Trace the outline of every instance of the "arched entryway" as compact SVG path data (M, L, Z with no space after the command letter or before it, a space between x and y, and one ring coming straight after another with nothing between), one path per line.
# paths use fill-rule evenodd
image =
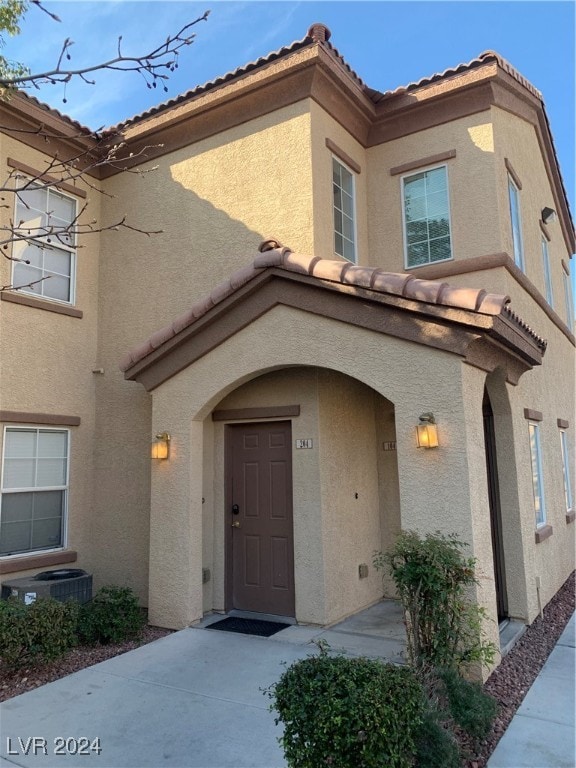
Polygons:
M395 446L395 420L393 404L366 385L337 371L304 365L265 373L238 387L219 402L204 423L204 443L213 447L205 455L203 567L211 573L211 580L204 585L204 611L237 609L291 616L304 623L326 624L337 620L379 600L383 592L382 576L372 566L373 551L391 546L400 528L399 482Z

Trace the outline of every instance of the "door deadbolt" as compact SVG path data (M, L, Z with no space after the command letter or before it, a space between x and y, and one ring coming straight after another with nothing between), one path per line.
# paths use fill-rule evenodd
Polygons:
M232 508L232 512L234 515L238 515L240 511L239 509L239 505L237 504L233 504Z

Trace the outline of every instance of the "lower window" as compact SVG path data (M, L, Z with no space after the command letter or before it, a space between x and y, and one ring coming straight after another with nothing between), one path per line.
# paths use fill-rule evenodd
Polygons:
M68 487L69 441L69 430L14 427L5 427L2 475L2 491L0 513L0 556L12 555L59 548L65 545L65 527Z

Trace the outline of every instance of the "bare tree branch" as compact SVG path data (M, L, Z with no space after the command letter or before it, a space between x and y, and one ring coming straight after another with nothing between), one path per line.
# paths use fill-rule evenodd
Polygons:
M125 55L122 50L122 35L118 38L117 55L109 60L94 65L77 68L67 68L65 63L71 61L70 49L74 42L69 38L64 41L55 68L43 72L18 74L0 79L0 88L20 88L37 87L43 83L68 83L76 77L89 84L95 83L87 77L90 73L107 70L139 73L144 79L148 88L156 88L158 83L168 80L169 74L178 68L178 57L181 49L192 44L196 35L191 30L198 22L207 20L210 11L206 11L203 15L182 27L177 33L168 37L164 43L147 53L137 56ZM34 0L34 4L50 15L42 5ZM163 89L167 91L165 84Z

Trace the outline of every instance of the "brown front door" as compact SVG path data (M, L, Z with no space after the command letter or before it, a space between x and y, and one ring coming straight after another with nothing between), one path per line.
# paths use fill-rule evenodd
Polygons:
M227 426L226 449L227 506L225 517L227 536L227 608L289 616L295 616L293 545L291 441L291 422L271 422Z

